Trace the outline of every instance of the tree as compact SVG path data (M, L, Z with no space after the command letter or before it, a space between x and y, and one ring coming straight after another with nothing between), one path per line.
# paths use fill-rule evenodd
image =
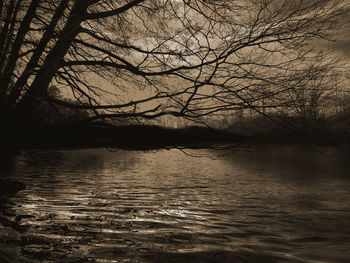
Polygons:
M49 103L48 101L44 101L38 106L37 106L33 112L31 119L31 124L35 126L61 125L75 123L89 118L89 114L87 110L79 109L73 109L61 106L53 103ZM62 97L58 88L54 86L50 86L48 89L48 96L52 97L52 98L69 102L74 103L68 99Z
M161 0L0 0L0 107L3 121L11 126L26 123L41 103L46 102L74 109L89 109L93 115L86 120L90 122L107 119L126 119L130 118L151 119L168 115L198 121L203 117L249 108L263 114L262 108L278 109L285 106L286 101L280 102L283 97L301 83L326 68L333 67L334 63L324 51L317 51L312 47L315 40L330 39L335 29L340 28L348 7L345 0L258 0L236 1L179 0L173 1ZM63 100L51 96L48 92L50 85L57 86L64 94L69 92L74 101Z

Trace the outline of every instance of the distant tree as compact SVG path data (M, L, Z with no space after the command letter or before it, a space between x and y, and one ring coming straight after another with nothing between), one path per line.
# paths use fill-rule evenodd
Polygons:
M334 64L327 65L329 66L321 65L314 66L313 72L299 79L295 79L296 82L294 87L283 92L278 100L280 107L275 108L271 117L278 121L282 121L284 125L287 125L291 128L303 129L316 128L320 128L321 125L325 125L328 119L333 118L334 110L337 106L337 100L336 93L339 92L339 88L342 84L343 78L335 79L334 76L340 72L334 71Z
M94 113L86 121L113 119L151 119L168 115L199 121L204 117L238 109L249 108L258 112L263 108L281 108L281 98L321 69L332 67L334 63L325 52L313 50L313 43L321 39L330 39L334 31L341 27L348 8L345 0L254 0L236 1L178 0L174 1L156 0L0 0L0 104L2 121L10 125L22 125L32 118L34 112L45 102L73 109L87 109ZM48 91L51 85L57 86L61 91L75 99L68 101L50 95ZM137 95L134 90L141 90Z

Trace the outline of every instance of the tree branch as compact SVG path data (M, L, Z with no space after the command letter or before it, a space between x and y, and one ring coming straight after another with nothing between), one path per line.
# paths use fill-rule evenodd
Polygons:
M127 4L117 9L103 12L95 13L91 13L87 14L86 19L89 20L95 20L97 19L109 17L121 14L121 13L125 12L130 9L141 3L145 1L146 0L133 0Z

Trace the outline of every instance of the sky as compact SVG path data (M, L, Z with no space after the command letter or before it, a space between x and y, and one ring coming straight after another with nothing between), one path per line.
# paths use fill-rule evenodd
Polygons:
M344 58L350 62L350 0L345 0L345 3L349 5L349 9L346 14L343 18L343 29L336 32L335 37L336 41L332 43L320 42L319 46L322 48L329 46L329 47L336 48L343 57Z

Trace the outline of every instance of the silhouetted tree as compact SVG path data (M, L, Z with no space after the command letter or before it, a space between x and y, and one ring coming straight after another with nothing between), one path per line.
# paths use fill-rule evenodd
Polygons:
M80 109L73 109L58 105L49 101L42 101L39 106L35 108L32 114L31 120L31 124L35 126L57 125L68 124L76 123L82 121L90 117L88 110ZM55 99L65 101L69 103L73 103L73 101L69 99L62 97L59 90L56 86L49 86L48 91L48 96Z
M334 63L326 53L312 49L314 41L329 38L340 25L347 8L345 0L255 0L235 1L179 0L173 1L157 0L0 0L0 103L3 123L24 124L44 101L73 109L91 110L92 115L86 121L135 118L151 119L166 115L179 116L196 121L204 117L238 109L250 108L258 112L263 108L280 108L293 101L280 100L287 94L313 76L332 67ZM69 101L51 96L48 92L49 85L54 85L76 99Z

